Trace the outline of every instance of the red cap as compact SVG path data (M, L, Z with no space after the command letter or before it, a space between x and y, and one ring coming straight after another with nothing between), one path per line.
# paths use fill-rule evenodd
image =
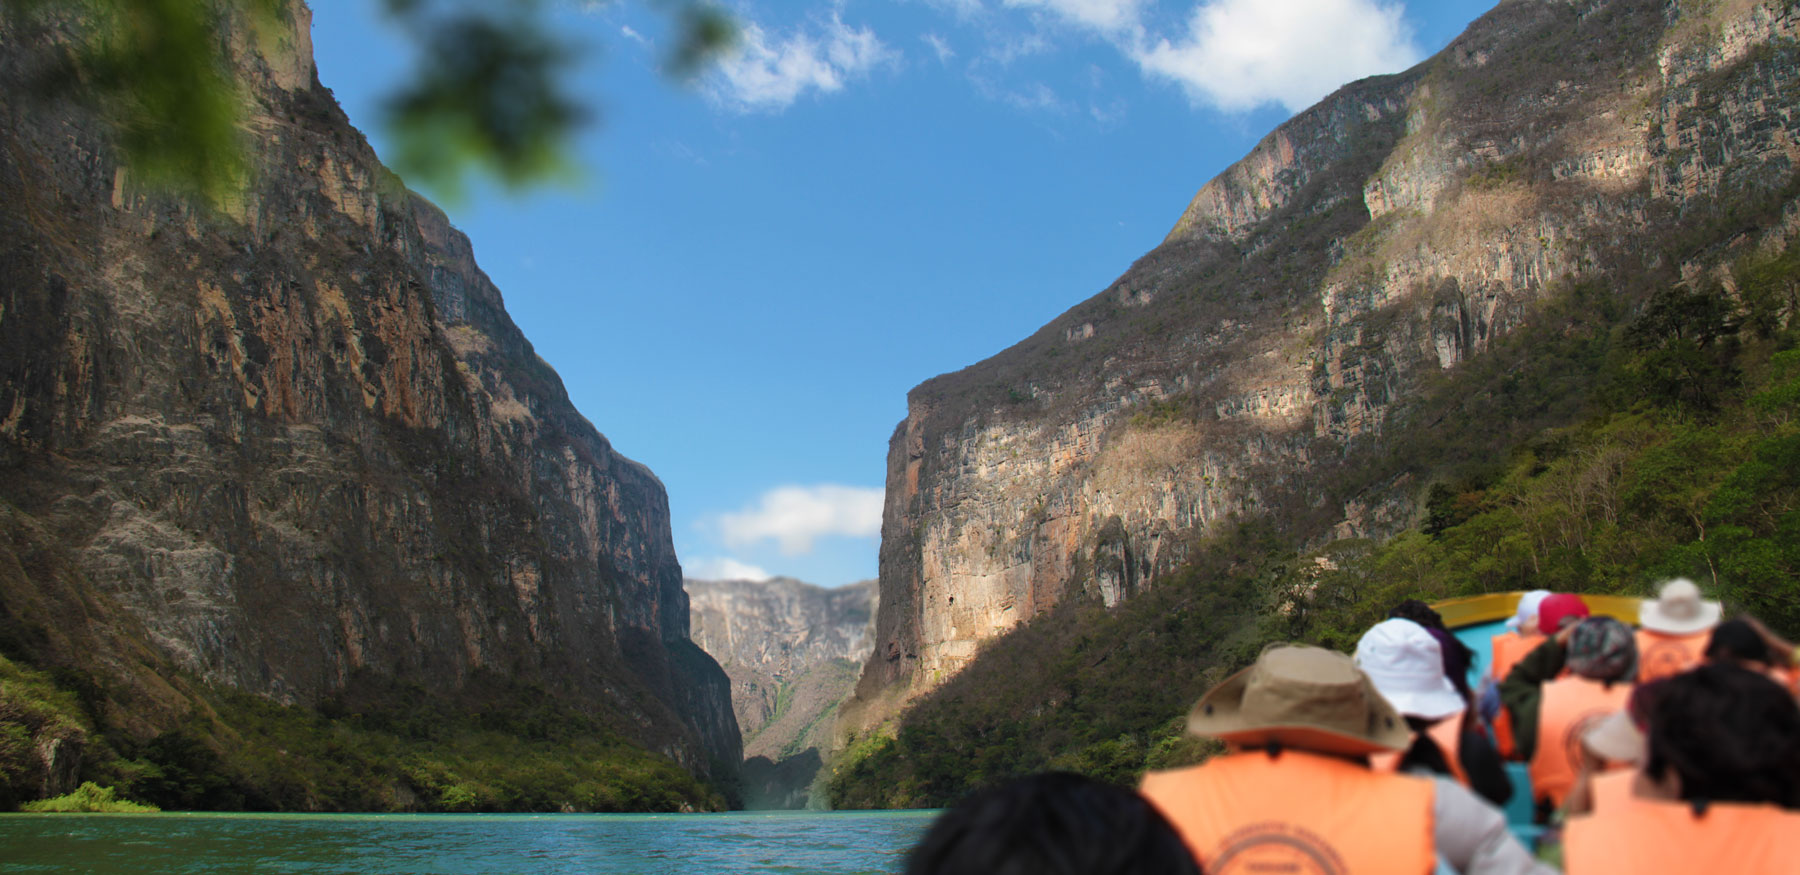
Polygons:
M1560 631L1564 626L1571 625L1589 616L1589 609L1579 596L1572 594L1554 594L1545 598L1538 607L1539 630L1546 635L1553 635Z

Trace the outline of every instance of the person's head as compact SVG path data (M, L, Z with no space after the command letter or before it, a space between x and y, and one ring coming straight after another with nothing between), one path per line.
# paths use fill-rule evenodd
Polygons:
M1459 713L1466 707L1466 702L1444 672L1440 641L1425 628L1412 620L1395 618L1378 623L1363 635L1357 645L1354 661L1381 694L1403 715L1434 721Z
M941 814L909 856L906 875L1127 875L1131 873L1171 873L1175 875L1198 875L1201 870L1175 829L1154 806L1137 793L1070 773L1047 773L1026 777L974 794Z
M1660 682L1648 705L1647 746L1644 773L1652 782L1678 798L1694 802L1772 803L1788 808L1800 808L1800 708L1793 696L1765 675L1729 663L1708 663Z
M1733 619L1721 623L1713 629L1704 654L1707 661L1716 662L1724 661L1738 664L1753 670L1766 671L1772 666L1774 660L1767 642L1750 623L1740 619Z
M1466 676L1471 663L1475 657L1474 652L1454 636L1442 619L1441 614L1420 599L1407 599L1395 606L1388 614L1389 619L1400 619L1409 620L1421 626L1437 640L1442 657L1443 671L1466 700L1473 697L1467 688Z
M1635 638L1630 628L1612 617L1600 616L1583 619L1571 634L1567 648L1567 666L1571 672L1582 677L1607 683L1631 680L1636 674L1637 651Z
M1412 740L1404 719L1346 654L1306 645L1280 645L1265 649L1252 666L1229 677L1204 695L1188 715L1188 733L1221 740L1236 748L1293 749L1346 757L1359 757L1379 751L1402 751Z
M1441 614L1420 599L1406 599L1391 609L1388 615L1388 619L1403 619L1412 621L1425 628L1445 628Z
M1547 595L1538 605L1538 631L1545 636L1554 636L1563 629L1589 617L1589 609L1585 602L1577 595L1565 593Z
M1510 630L1528 635L1539 633L1539 609L1543 600L1553 594L1548 590L1531 590L1523 594L1512 617L1507 620L1505 624Z
M1639 610L1639 625L1646 630L1671 635L1683 636L1703 632L1718 624L1722 616L1720 602L1704 600L1700 590L1694 582L1685 578L1676 578L1661 584L1657 598L1642 600Z

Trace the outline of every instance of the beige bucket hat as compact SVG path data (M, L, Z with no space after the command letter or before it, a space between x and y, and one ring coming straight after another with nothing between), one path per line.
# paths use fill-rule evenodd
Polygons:
M1640 605L1639 624L1644 629L1674 635L1684 635L1704 631L1718 624L1722 617L1722 608L1720 602L1703 600L1698 586L1691 580L1677 577L1661 586L1658 599L1644 599Z
M1320 648L1300 645L1278 645L1265 650L1252 666L1231 676L1201 698L1189 715L1187 727L1191 734L1215 738L1247 747L1260 747L1275 743L1295 749L1346 755L1403 750L1411 744L1411 733L1403 719L1347 655Z

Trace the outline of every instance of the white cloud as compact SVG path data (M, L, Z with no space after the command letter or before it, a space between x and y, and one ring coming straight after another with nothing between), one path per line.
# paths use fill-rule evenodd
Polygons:
M651 42L643 35L628 25L625 25L621 27L621 34L642 46L649 47Z
M949 12L961 21L969 21L979 16L985 11L982 4L982 0L925 0L926 4L942 11Z
M769 579L774 576L760 567L726 557L706 557L684 564L684 577L697 580L743 580L760 581Z
M1364 76L1402 70L1422 57L1403 18L1404 9L1398 2L1381 4L1378 0L1211 0L1195 7L1188 23L1188 33L1176 42L1165 39L1126 50L1147 74L1178 82L1194 101L1240 112L1273 101L1293 112L1305 108L1344 83Z
M1004 5L1013 8L1028 8L1046 11L1064 20L1108 34L1124 32L1137 28L1139 21L1139 10L1140 0L1004 0Z
M921 36L922 40L932 49L941 63L947 64L955 55L954 51L945 39L935 33L928 33Z
M1067 111L1067 106L1054 90L1044 83L1038 82L1027 83L1019 88L1012 88L980 75L971 74L969 78L981 96L1026 112L1039 111L1061 114Z
M830 93L842 90L846 81L868 73L877 66L898 61L899 54L882 43L871 29L846 26L835 12L828 22L784 35L772 34L755 23L744 24L737 47L717 63L712 78L712 93L720 102L740 111L782 111L809 90Z
M720 515L717 524L724 542L731 547L745 546L765 540L775 540L785 556L810 553L816 538L833 535L864 537L879 535L884 494L882 488L865 488L825 484L809 487L789 486L773 489L763 494L756 507Z

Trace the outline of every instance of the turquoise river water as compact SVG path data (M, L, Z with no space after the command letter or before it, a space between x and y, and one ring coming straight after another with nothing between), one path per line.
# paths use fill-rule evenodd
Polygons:
M823 875L899 872L909 851L936 812L754 812L710 815L324 815L162 814L132 815L0 814L0 873L92 873L96 875L153 875L247 873L443 875L591 875L681 873L801 873Z

